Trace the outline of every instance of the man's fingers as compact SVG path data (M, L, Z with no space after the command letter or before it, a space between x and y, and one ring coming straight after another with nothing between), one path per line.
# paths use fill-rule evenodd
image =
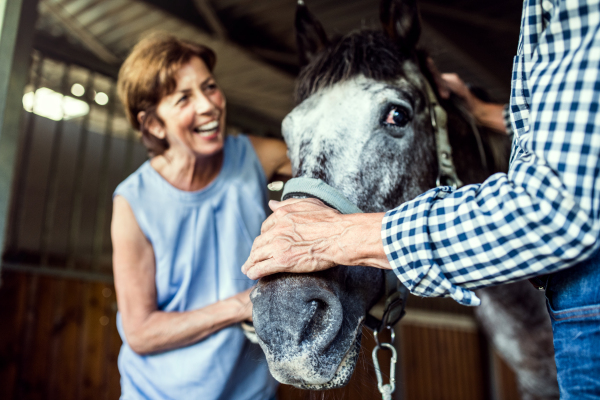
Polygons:
M274 211L280 207L281 201L274 200L270 200L268 203L269 208L273 211Z
M255 280L271 274L284 271L285 269L272 258L260 262L254 265L252 268L248 270L246 274L250 279Z
M293 199L288 199L284 201L280 201L278 202L273 200L269 202L269 207L274 211L280 208L290 206L295 204L298 206L302 206L319 205L324 206L323 202L318 199L314 198L291 198Z
M261 226L261 235L265 233L269 230L276 224L277 220L277 216L275 215L271 215L265 220Z
M291 199L279 202L275 201L270 201L269 206L274 213L264 221L261 227L261 235L268 231L278 222L280 217L289 213L294 212L316 211L326 209L330 208L321 201L313 198L307 199Z
M250 255L242 267L242 271L245 275L249 269L253 268L254 265L268 259L272 257L273 251L272 247L270 244L271 239L269 234L259 236L255 239Z

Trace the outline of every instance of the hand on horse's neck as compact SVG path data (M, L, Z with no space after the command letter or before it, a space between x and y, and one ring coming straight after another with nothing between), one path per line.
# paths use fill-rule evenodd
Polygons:
M211 183L219 174L223 165L224 153L222 150L215 154L208 156L196 156L189 154L176 153L168 149L166 152L151 159L151 165L164 179L177 189L185 191L195 191L203 189Z

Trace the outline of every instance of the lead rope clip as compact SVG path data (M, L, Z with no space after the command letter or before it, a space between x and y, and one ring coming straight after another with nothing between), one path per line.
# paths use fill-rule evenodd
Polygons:
M393 328L386 326L391 332L391 343L379 343L378 330L374 330L374 336L376 344L375 348L373 349L372 356L375 368L375 371L378 384L378 389L382 395L382 400L392 400L392 394L395 390L395 367L397 360L397 352L393 345L395 338L395 334ZM390 363L390 368L389 383L384 385L377 355L378 351L384 349L384 348L391 351L392 355Z

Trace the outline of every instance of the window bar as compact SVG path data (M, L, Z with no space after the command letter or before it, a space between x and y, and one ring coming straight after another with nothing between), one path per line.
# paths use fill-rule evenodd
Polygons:
M104 136L100 168L99 190L96 214L93 230L94 234L92 252L92 270L97 271L102 254L104 234L104 222L110 208L110 204L107 200L109 179L109 167L113 133L113 126L116 102L116 90L114 82L109 90L109 103L107 119L104 131Z
M71 203L71 216L68 229L69 235L67 250L67 269L74 269L76 266L77 246L81 219L83 192L83 171L85 160L85 155L89 130L89 122L92 111L92 107L90 107L90 112L84 118L82 122L79 134L79 140L75 166L74 187L71 196L70 205ZM85 93L93 93L94 77L94 73L90 71L88 77L85 88Z
M59 158L64 128L64 118L56 122L50 153L50 163L48 171L48 181L44 200L44 210L42 216L42 232L40 242L40 264L47 267L49 259L48 249L51 238L54 225L54 218L58 193L58 172ZM63 72L60 85L60 91L64 96L68 92L68 88L71 66L67 64L63 64Z
M19 152L18 163L15 174L14 181L14 190L11 201L11 206L7 232L9 232L5 249L9 251L16 251L19 245L19 233L21 221L25 212L23 205L25 196L25 183L29 170L29 164L33 133L35 125L35 114L32 112L27 115L26 122L22 133L23 137ZM39 53L39 57L36 65L31 66L32 70L35 71L31 79L33 87L34 100L35 105L35 94L40 85L42 79L43 69L45 58L43 54Z

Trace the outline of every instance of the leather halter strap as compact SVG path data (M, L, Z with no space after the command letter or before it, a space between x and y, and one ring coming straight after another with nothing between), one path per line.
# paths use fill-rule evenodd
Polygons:
M438 176L436 180L436 186L450 186L456 189L463 185L456 172L452 157L452 149L449 141L447 123L447 113L440 105L434 92L429 82L424 80L428 99L431 122L434 131L438 164Z

